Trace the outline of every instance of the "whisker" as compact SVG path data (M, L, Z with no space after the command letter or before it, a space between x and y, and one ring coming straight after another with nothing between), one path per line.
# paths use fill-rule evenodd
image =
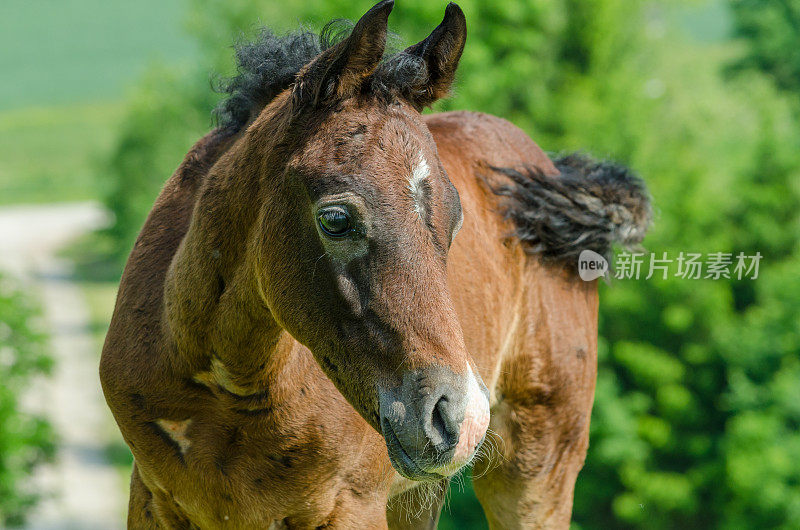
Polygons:
M312 275L311 279L313 282L315 274L318 262L324 257L328 255L327 251L317 258L317 259L314 263L314 265L312 269Z

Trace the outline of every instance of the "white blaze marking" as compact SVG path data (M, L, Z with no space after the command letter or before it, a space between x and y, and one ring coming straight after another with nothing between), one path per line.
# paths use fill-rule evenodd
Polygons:
M430 168L424 156L420 154L418 163L413 169L411 176L409 178L409 189L414 199L415 205L414 210L422 220L422 215L424 211L423 196L424 195L423 191L422 182L430 176Z

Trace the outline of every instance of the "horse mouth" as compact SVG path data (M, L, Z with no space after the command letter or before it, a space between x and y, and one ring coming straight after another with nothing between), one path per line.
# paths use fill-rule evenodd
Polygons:
M437 481L447 477L438 474L426 471L420 467L412 457L406 452L388 420L384 419L381 422L383 436L386 442L390 460L393 466L400 474L406 478L417 481Z

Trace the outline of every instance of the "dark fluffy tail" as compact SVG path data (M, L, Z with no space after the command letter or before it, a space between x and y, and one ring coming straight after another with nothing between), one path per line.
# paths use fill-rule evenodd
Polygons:
M630 248L641 242L652 221L652 211L645 183L624 166L604 161L596 161L583 154L570 154L553 160L561 175L549 176L534 168L492 168L510 179L510 183L493 188L494 192L507 198L504 214L516 224L515 236L521 240L529 252L540 254L545 258L575 263L581 251L588 249L610 258L613 245L617 244Z

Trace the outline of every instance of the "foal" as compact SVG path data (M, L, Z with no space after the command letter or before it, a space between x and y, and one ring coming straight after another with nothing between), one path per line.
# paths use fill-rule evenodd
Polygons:
M130 528L393 528L433 528L436 524L449 477L474 459L490 426L494 437L475 462L475 488L492 528L568 527L575 479L585 457L596 367L597 285L577 278L573 258L584 248L607 254L612 243L638 243L649 221L649 205L642 184L622 169L571 156L554 164L521 130L498 118L474 113L419 114L449 90L467 37L464 15L455 4L448 5L443 22L425 40L393 56L383 58L391 0L384 0L366 12L346 38L332 45L305 32L279 38L265 32L259 42L239 49L240 75L227 86L230 96L220 109L221 125L199 141L165 185L134 247L123 276L100 367L104 393L134 458L128 523Z

